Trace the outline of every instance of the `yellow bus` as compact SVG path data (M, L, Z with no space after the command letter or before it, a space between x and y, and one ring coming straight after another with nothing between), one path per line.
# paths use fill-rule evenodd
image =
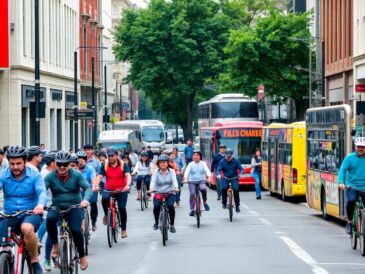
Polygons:
M305 196L306 190L306 135L305 122L297 122L289 124L274 123L263 128L262 143L262 187L269 190L271 195L274 193L280 194L283 201L292 196Z
M339 190L338 185L338 173L342 162L345 156L352 152L351 119L351 107L348 105L339 105L335 106L308 109L306 113L307 143L307 191L306 196L309 207L321 211L324 218L329 215L341 219L346 219L346 199L343 190Z

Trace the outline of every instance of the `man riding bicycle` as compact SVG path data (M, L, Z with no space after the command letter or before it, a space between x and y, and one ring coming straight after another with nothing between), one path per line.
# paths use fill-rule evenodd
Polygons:
M243 169L240 163L237 159L233 158L233 152L231 148L227 148L225 152L225 158L220 161L217 168L216 173L217 179L221 180L222 194L222 205L223 209L226 209L227 203L228 180L222 177L221 172L225 178L237 178L231 181L233 191L236 208L236 212L239 213L240 211L239 183L238 178L238 172L243 175Z
M121 234L121 238L125 238L128 236L126 231L127 221L127 212L126 207L128 196L128 191L130 190L131 180L130 170L128 166L124 161L119 159L118 152L115 148L108 148L107 151L108 158L102 166L97 177L97 184L93 189L98 189L100 182L104 176L106 177L105 186L105 190L102 194L102 204L104 212L103 224L106 225L107 217L106 217L110 199L110 191L119 191L119 193L113 194L117 201L119 209L121 221L121 226L122 230Z
M55 157L56 161L57 169L46 176L45 181L46 188L51 190L52 196L52 207L56 207L61 210L65 210L72 206L80 204L82 207L86 208L92 195L92 188L84 178L81 173L70 168L71 156L69 152L61 151L56 153ZM81 208L73 208L66 216L68 222L70 226L71 233L78 251L80 259L80 266L81 270L85 270L88 266L87 259L84 247L84 237L82 231L82 224L84 217L84 210ZM60 220L61 217L59 212L55 210L49 210L47 217L47 231L53 244L53 247L51 255L53 258L57 258L59 249L57 224ZM82 200L81 194L80 189L86 192Z
M39 263L38 256L38 239L36 233L41 224L42 220L43 209L46 205L47 201L47 194L43 179L39 172L30 167L26 166L26 162L28 154L25 148L19 145L15 145L9 147L6 153L9 163L9 168L3 171L0 178L0 187L4 192L4 210L5 214L10 214L17 211L28 210L33 210L34 215L24 215L18 216L7 221L0 219L0 240L7 236L7 227L9 226L14 233L18 234L23 233L25 243L29 250L33 270L35 274L41 274L43 271Z
M338 177L339 189L345 189L345 185L351 188L346 190L347 198L347 204L346 208L347 212L347 217L348 221L345 229L347 234L351 234L353 229L352 221L354 212L355 204L360 194L364 202L365 200L365 171L365 137L359 137L355 139L355 149L356 151L346 156L341 165ZM362 190L362 193L358 192ZM346 176L346 182L345 179L345 174Z

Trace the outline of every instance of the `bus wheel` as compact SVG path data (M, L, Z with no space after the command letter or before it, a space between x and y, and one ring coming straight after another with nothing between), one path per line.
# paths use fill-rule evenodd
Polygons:
M287 201L287 197L285 193L284 183L282 181L281 188L281 197L282 201Z
M322 187L321 194L321 206L322 216L326 221L328 218L327 210L326 207L326 195L324 190Z

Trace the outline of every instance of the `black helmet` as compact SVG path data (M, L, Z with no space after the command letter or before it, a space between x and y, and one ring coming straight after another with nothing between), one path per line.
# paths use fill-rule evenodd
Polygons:
M71 154L68 152L64 151L60 151L56 153L55 158L56 162L59 163L70 163L72 160Z
M48 165L54 161L55 161L55 153L53 152L49 152L51 153L47 153L43 158L46 165Z
M7 158L17 158L22 157L26 158L28 155L26 148L20 145L13 145L9 147L6 153Z
M32 156L36 155L43 154L43 152L40 148L39 146L32 146L27 149L28 153L28 156Z
M164 154L163 154L161 155L160 155L157 162L158 165L160 161L167 161L168 163L169 159L169 156Z
M118 154L118 151L114 148L108 148L107 151L107 155L109 156L113 156Z
M71 155L71 161L70 162L78 164L79 160L79 156L78 158L77 154L73 153Z
M219 148L225 148L227 147L223 144L221 144L220 143Z
M200 159L202 159L202 154L200 150L198 149L194 149L193 154L196 153L200 155Z
M81 158L87 160L87 156L85 152L81 150L76 153L77 158Z
M225 152L225 155L228 156L232 156L233 154L233 150L229 148L227 148Z
M140 155L141 157L146 156L148 157L148 154L146 152L142 152Z

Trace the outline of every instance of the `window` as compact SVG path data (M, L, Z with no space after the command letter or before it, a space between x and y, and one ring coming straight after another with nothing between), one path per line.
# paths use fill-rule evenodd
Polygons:
M263 142L262 145L262 157L263 161L268 161L268 144L267 142Z
M288 143L280 143L279 146L279 163L286 165L292 165L292 144Z
M212 118L258 118L258 107L256 102L221 102L219 103L213 103L212 106Z

